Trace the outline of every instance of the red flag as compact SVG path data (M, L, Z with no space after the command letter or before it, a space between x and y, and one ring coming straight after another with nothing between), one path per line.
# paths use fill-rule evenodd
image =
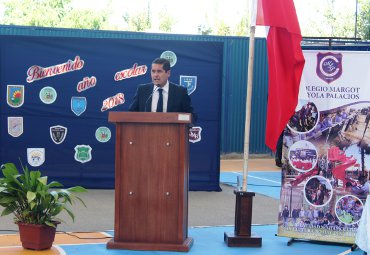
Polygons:
M302 38L293 0L258 0L257 15L256 25L270 26L267 37L268 67L269 76L268 101L265 142L268 147L274 151L276 150L276 145L279 137L291 117L294 113L298 101L298 97L300 81L305 61L303 55L302 50L300 45Z

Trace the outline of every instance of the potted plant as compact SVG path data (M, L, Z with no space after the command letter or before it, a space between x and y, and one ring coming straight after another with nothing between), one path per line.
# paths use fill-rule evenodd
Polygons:
M41 171L30 171L27 166L21 164L23 173L19 173L17 167L12 163L6 163L0 167L4 178L0 178L0 206L5 207L0 216L12 214L15 216L14 221L19 227L20 238L23 248L37 250L49 249L53 244L57 225L63 221L57 218L58 214L64 211L74 220L74 215L71 210L67 205L71 205L75 203L76 199L80 201L86 206L82 199L75 195L75 193L84 192L87 190L80 186L71 187L66 189L55 189L63 186L61 183L54 181L47 183L47 176L41 176Z

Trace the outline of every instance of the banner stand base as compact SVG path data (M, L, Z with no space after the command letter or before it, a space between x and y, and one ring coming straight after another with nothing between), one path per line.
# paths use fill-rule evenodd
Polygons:
M354 251L359 247L355 244L342 243L330 242L316 240L312 240L296 238L290 238L287 243L287 246L289 246L293 244L293 242L310 242L318 244L327 245L333 245L333 244L341 246L351 246L351 251ZM274 236L278 236L277 234Z

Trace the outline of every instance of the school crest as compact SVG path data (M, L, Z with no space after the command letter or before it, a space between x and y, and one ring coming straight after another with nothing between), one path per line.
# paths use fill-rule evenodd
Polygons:
M81 162L81 163L85 163L91 160L92 159L92 155L91 154L92 148L88 145L78 145L74 147L75 151L75 160Z
M22 133L23 135L23 117L8 117L8 134L14 137L19 137Z
M57 97L57 93L55 89L52 87L45 87L40 90L39 97L42 102L46 104L50 104L54 103Z
M22 85L7 85L7 101L8 105L14 108L17 108L22 106L24 102L24 86Z
M340 53L335 53L330 52L326 53L318 53L317 56L317 60L316 73L320 79L324 81L329 84L339 78L342 74L342 56L344 56Z
M95 135L96 138L99 142L104 143L109 141L111 137L111 132L109 128L105 127L101 126L103 127L100 127L96 130Z
M65 140L67 133L67 128L59 125L55 126L50 127L50 134L52 141L56 144L60 144Z
M198 126L190 128L189 133L189 142L196 143L200 141L201 141L201 134L202 128Z
M172 67L176 64L177 60L177 57L175 53L171 51L166 51L162 52L162 53L160 57L163 58L167 59L170 63L171 68Z
M72 97L71 100L71 108L72 112L79 116L85 111L87 106L87 102L86 97Z
M192 94L196 89L197 85L197 76L188 76L180 75L180 85L186 88L187 88L188 95Z
M30 166L37 167L43 164L45 160L45 148L27 148L27 160Z

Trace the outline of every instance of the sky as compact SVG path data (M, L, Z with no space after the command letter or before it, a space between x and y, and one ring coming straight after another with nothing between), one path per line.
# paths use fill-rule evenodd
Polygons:
M250 18L249 7L251 0L163 0L159 1L141 0L130 1L126 0L72 0L74 8L98 10L104 8L111 2L114 12L111 16L112 21L117 21L117 24L123 24L119 20L124 13L128 12L134 13L146 9L149 2L153 15L153 27L156 27L156 21L158 21L160 12L165 9L176 18L176 23L173 29L173 33L190 34L196 34L198 25L214 22L215 18L223 20L232 27L236 24L240 22L241 18L246 15ZM313 7L319 5L324 1L321 0L293 0L295 4L298 18L301 28L307 25L310 20L320 20L320 16L314 11ZM356 0L335 0L335 9L348 10L355 12L355 4ZM2 16L3 8L0 1L0 16ZM264 29L259 29L257 32L264 34Z
M155 22L158 18L161 11L167 9L168 13L176 18L176 24L173 29L175 33L185 33L183 34L197 33L198 24L202 23L206 23L205 16L206 12L210 23L216 19L214 9L223 10L217 12L217 18L223 20L229 24L235 24L240 21L241 17L245 16L249 5L249 1L243 0L217 0L219 1L211 0L164 0L158 1L136 0L134 5L132 1L114 0L73 0L75 8L84 8L88 9L93 7L99 9L111 2L115 11L113 19L118 18L124 13L127 12L135 13L147 8L149 1L150 3L150 7L153 13L153 22L155 28Z

